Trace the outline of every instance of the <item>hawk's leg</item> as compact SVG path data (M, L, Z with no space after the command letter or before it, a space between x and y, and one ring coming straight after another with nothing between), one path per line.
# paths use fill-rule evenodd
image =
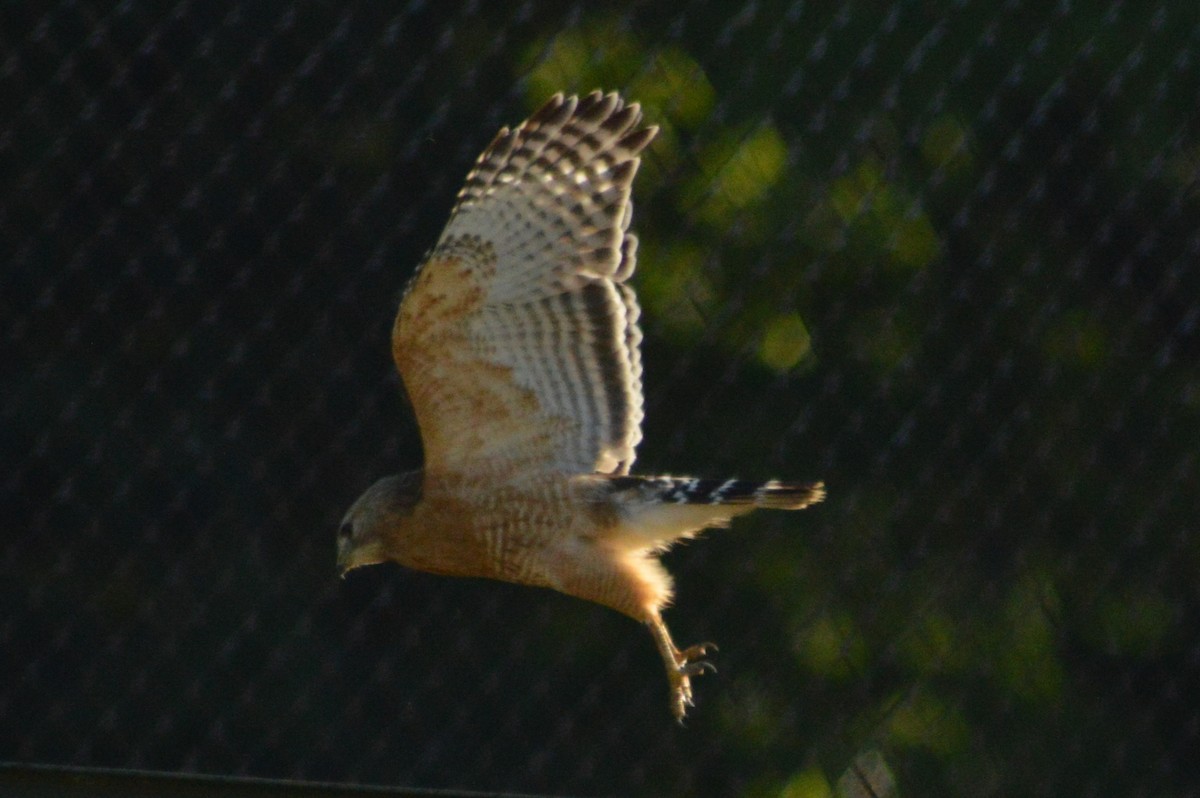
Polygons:
M703 659L710 650L715 652L718 648L712 643L702 643L680 650L674 645L667 628L660 615L656 612L647 623L664 662L671 691L671 705L672 713L678 721L682 722L688 706L693 705L693 696L690 679L707 671L716 672L715 666Z

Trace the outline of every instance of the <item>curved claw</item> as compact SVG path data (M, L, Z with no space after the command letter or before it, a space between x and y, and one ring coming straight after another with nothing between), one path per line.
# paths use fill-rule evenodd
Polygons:
M673 669L668 666L668 676L671 683L673 697L672 704L673 713L677 720L682 724L687 707L694 705L691 678L707 673L716 673L717 669L712 663L700 658L717 649L716 645L711 643L702 643L680 650L675 649L671 652L676 665Z
M708 653L717 651L717 646L710 642L694 645L681 650L675 646L665 625L659 614L655 613L646 621L664 662L671 691L671 710L676 720L682 723L688 707L693 705L693 693L690 678L708 672L716 673L716 667L703 659Z
M713 664L707 661L702 661L689 662L680 666L679 670L682 675L690 677L694 676L698 676L706 672L715 674L717 670Z

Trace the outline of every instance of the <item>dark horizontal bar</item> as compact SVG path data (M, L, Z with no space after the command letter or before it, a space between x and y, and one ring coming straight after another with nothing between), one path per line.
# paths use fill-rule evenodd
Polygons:
M0 763L0 794L6 798L135 798L142 796L161 796L175 798L282 798L289 796L320 798L360 798L364 796L412 796L418 798L535 798L510 793L402 788L371 785L352 785L202 774L178 774L165 772L10 763Z

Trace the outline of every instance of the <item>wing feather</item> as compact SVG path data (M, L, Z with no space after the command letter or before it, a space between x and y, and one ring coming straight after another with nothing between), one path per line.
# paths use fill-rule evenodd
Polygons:
M641 109L614 94L593 93L581 99L556 95L522 125L500 131L469 173L444 232L406 291L393 332L393 354L413 404L424 443L427 469L472 470L628 473L640 438L643 407L637 298L624 283L636 267L636 237L627 232L632 212L630 190L642 151L656 133L656 127L640 127Z

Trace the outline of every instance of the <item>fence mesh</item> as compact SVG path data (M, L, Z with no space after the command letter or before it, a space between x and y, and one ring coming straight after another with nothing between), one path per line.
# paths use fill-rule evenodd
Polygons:
M0 760L489 790L605 794L867 795L842 774L865 773L879 795L1200 795L1200 539L1200 269L1200 6L1186 3L884 3L512 4L88 3L4 4L0 14L0 332L6 365L0 375ZM718 640L720 674L703 678L687 728L674 725L650 637L623 616L549 592L376 567L336 580L333 531L348 505L373 478L420 462L419 434L400 398L386 343L400 288L438 232L469 164L502 124L515 123L555 91L621 90L663 128L635 185L648 400L639 471L825 479L830 499L806 514L751 517L667 556L680 599L667 617L680 641Z

